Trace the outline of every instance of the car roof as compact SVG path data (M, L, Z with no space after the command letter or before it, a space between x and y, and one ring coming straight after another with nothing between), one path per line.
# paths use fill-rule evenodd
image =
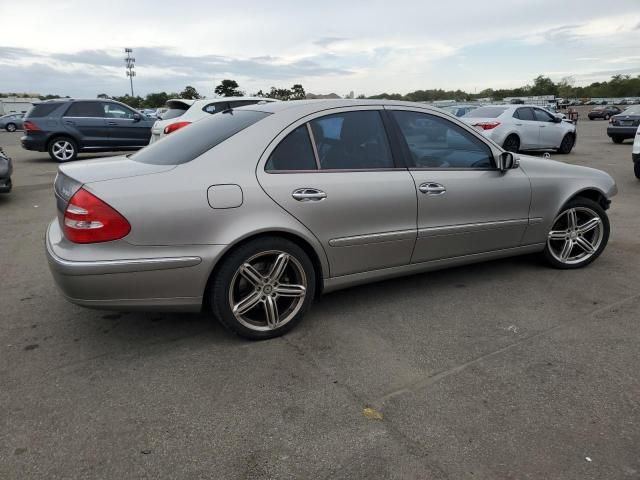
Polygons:
M214 103L220 103L232 101L242 101L246 100L257 101L263 101L269 103L278 102L278 100L269 98L250 96L243 96L241 97L219 97L204 99L199 99L194 101L192 105L208 105Z
M243 110L247 110L260 111L268 113L276 113L286 111L297 111L302 114L308 114L320 111L344 107L373 106L392 106L420 108L436 112L442 112L439 108L428 104L403 101L363 99L310 99L306 100L295 100L275 102L238 107Z

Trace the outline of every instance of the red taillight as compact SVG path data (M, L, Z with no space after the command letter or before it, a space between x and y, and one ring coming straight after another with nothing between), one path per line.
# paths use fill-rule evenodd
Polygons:
M130 224L121 214L96 196L81 188L70 199L64 214L64 233L67 239L75 243L95 243L115 240L125 237L130 231Z
M184 121L180 121L182 122L177 122L169 125L164 128L164 134L169 134L184 127L189 125L192 122Z
M29 121L24 121L23 124L23 128L25 132L40 131L40 130L33 122Z
M500 122L480 122L473 125L475 127L480 128L483 130L489 130L494 128L500 125Z

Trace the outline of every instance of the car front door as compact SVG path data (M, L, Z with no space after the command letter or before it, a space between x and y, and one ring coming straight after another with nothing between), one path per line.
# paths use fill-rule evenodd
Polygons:
M391 115L396 123L398 134L410 172L415 182L418 199L418 235L411 263L417 263L476 254L510 248L519 246L527 226L531 193L530 182L525 173L519 168L503 172L497 169L494 158L496 154L486 142L467 128L455 123L438 114L408 109L393 108Z
M406 169L396 163L385 129L382 109L378 107L362 107L358 109L339 109L317 114L289 127L280 134L265 153L258 169L258 178L265 191L281 206L311 231L320 241L328 257L332 277L409 264L416 237L416 193L413 179Z
M114 147L142 147L148 145L151 134L151 130L154 120L148 118L143 115L117 103L103 102L103 109L109 131L110 145Z
M540 128L540 148L558 148L562 141L564 134L564 129L560 127L559 123L557 123L551 114L539 108L534 108L534 112Z
M535 148L539 148L540 142L540 128L538 123L535 118L532 108L528 107L520 107L514 113L514 121L519 133L520 141L520 148L523 150Z
M62 122L65 128L78 142L81 148L101 148L109 145L109 132L100 102L94 101L76 101L71 103L68 109L63 115Z

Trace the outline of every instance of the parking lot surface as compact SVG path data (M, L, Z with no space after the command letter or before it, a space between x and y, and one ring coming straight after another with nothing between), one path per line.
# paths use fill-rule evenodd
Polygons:
M251 343L230 335L206 314L113 313L88 310L67 303L57 291L48 270L43 245L45 226L56 214L51 184L57 167L45 154L20 150L19 133L0 132L0 144L15 161L14 191L0 200L0 479L60 478L215 478L581 479L640 479L640 183L633 175L630 142L615 146L606 136L606 121L579 121L577 146L569 156L551 154L554 159L604 169L617 180L619 192L609 212L613 231L606 252L590 267L575 271L550 270L534 257L515 258L403 278L337 292L320 298L302 323L284 338Z

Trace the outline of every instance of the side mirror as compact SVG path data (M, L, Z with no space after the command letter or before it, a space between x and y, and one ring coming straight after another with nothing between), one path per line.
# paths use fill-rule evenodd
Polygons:
M562 121L562 117L558 116L554 116L554 118L553 122L556 123L561 123Z
M501 153L498 159L498 169L503 172L511 169L516 168L520 165L519 164L515 156L512 152L504 151L506 152Z
M135 113L134 112L133 117L134 122L138 122L141 121L142 117L141 114L137 113Z

